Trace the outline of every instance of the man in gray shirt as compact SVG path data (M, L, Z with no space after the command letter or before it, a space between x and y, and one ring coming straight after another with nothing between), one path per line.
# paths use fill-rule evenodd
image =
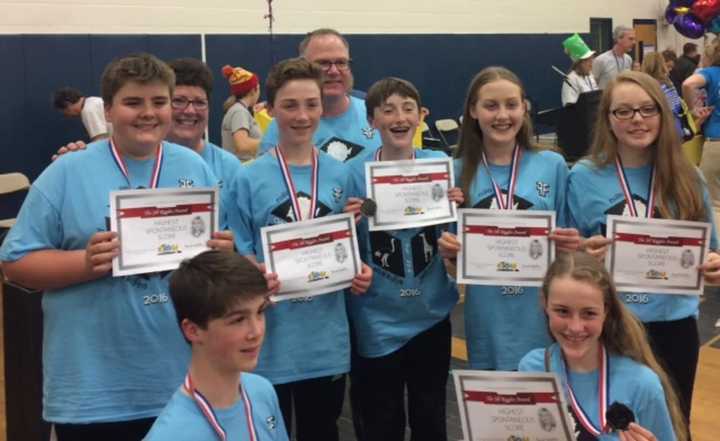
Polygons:
M635 33L633 29L625 26L617 26L613 32L614 44L613 48L601 54L594 60L592 71L600 89L605 89L610 80L611 80L621 72L632 68L632 58L627 54L634 49L636 38Z

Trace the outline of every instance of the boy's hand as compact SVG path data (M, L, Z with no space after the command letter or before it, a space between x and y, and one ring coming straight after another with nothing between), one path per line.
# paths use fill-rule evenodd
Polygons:
M345 206L342 212L353 214L356 224L361 220L361 215L360 208L364 199L353 197L348 198Z
M576 250L581 246L582 239L577 229L573 228L556 228L550 233L549 237L555 244L557 251L562 252L571 252Z
M464 202L464 195L462 190L458 187L453 187L448 190L448 197L450 201L454 201L459 206L463 204Z
M618 432L620 441L624 441L658 441L657 440L653 433L636 423L630 423L627 430Z
M445 231L438 240L438 247L439 253L444 259L455 260L459 251L460 251L461 247L456 235Z
M95 233L91 238L86 246L85 255L86 267L89 273L94 277L100 277L112 270L112 261L120 252L119 248L120 244L116 232L108 231Z
M372 268L367 265L363 262L361 269L361 273L357 274L354 278L352 282L351 288L351 292L356 295L361 295L365 293L369 288L371 284L372 280L373 272Z
M705 263L699 266L699 270L703 272L703 275L706 283L714 285L720 284L720 255L715 252L710 252L707 257Z
M206 242L208 247L215 250L230 251L234 251L234 239L233 232L229 230L222 231L217 231L212 234L212 238Z
M67 153L86 149L86 144L81 140L77 140L79 141L72 142L60 147L56 153L51 157L51 161L54 161L61 156Z

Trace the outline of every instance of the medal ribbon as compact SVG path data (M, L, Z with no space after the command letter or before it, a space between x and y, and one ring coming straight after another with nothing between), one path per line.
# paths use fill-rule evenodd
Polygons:
M627 178L622 162L618 155L615 162L618 179L626 200L628 208L632 217L639 217L628 179ZM649 183L648 192L648 204L647 202L645 217L647 218L651 218L654 211L656 197L654 181L655 183L656 170L654 166L653 166Z
M599 355L599 361L600 365L598 383L598 407L599 413L598 420L600 423L600 429L596 428L588 417L575 397L573 392L568 373L568 367L561 350L561 355L563 362L564 369L563 373L568 395L570 399L570 403L573 411L580 423L588 432L598 437L604 432L608 426L606 416L609 398L609 364L606 351L604 346L600 346Z
M112 156L117 166L125 178L128 184L130 189L132 186L130 182L128 170L122 156L116 147L113 139L111 137L109 144ZM163 147L161 142L157 149L156 157L149 186L152 189L157 188L163 161Z
M226 441L227 437L226 432L217 418L210 404L204 396L194 387L189 373L185 376L184 387L188 394L190 394L196 404L207 420L210 425L216 433L221 441ZM250 441L257 441L257 436L252 417L252 407L249 400L242 387L240 387L240 394L244 404Z
M381 159L382 147L381 147L377 149L374 156L374 161L381 161ZM415 160L416 158L416 156L415 149L413 148L411 160Z
M275 149L278 162L281 169L286 187L290 197L292 207L296 221L302 221L302 215L296 191L292 177L281 148L279 146ZM313 147L312 164L311 197L311 204L308 215L309 220L313 218L316 210L318 195L318 186L319 164L317 151Z
M510 181L506 198L503 198L501 190L494 178L491 171L484 150L482 153L482 159L485 167L492 182L494 192L498 207L502 210L503 209L512 210L514 205L514 194L519 174L520 161L521 157L521 150L517 144L513 150L513 155L511 164Z

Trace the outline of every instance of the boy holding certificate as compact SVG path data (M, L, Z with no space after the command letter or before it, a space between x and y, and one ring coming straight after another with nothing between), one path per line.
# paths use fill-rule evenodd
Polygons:
M212 188L218 181L202 159L187 148L164 142L171 119L171 98L175 81L174 72L164 63L151 55L139 54L116 60L108 65L101 78L106 117L114 126L113 138L96 142L95 147L56 159L35 181L0 252L6 276L17 283L43 291L43 315L44 419L55 424L58 440L141 440L182 379L190 355L175 322L175 313L167 291L166 272L111 278L112 259L120 253L117 233L107 231L109 192L122 189L177 187L188 185ZM220 240L208 245L232 248L232 240Z
M185 380L157 419L145 441L187 441L220 439L237 440L288 440L275 391L266 379L250 373L256 366L265 331L265 311L268 304L268 283L260 270L249 260L232 252L208 251L182 263L170 279L170 292L182 333L191 346L192 357Z
M372 267L375 275L367 294L360 297L348 297L350 317L354 332L353 350L354 354L351 374L353 409L357 435L360 440L403 440L406 420L404 398L407 387L409 422L414 440L446 440L445 393L449 367L451 330L449 315L458 298L457 286L448 277L441 257L437 252L436 242L446 224L389 231L369 231L367 217L357 225L361 258ZM368 120L381 136L382 146L376 149L367 149L348 163L351 177L346 211L371 215L366 209L375 202L366 198L365 162L372 161L418 160L445 157L445 153L429 150L415 150L412 144L413 135L420 122L420 95L410 82L396 78L386 78L375 83L368 92L366 103ZM453 187L447 194L451 200L462 204L462 191Z
M347 173L345 165L316 149L312 140L322 112L322 71L315 65L303 59L289 59L279 63L270 70L266 83L269 113L274 117L278 127L279 144L251 163L238 176L236 189L237 201L236 213L231 213L239 253L261 262L267 258L263 253L260 231L264 226L296 222L298 232L302 235L303 221L343 212L346 197ZM260 355L257 372L270 380L277 391L286 426L290 429L294 409L298 440L338 440L337 419L341 414L345 391L345 375L350 369L350 344L344 290L314 297L308 289L308 297L278 302L266 314L268 337ZM353 292L365 292L373 273L366 265L353 281ZM306 264L314 257L310 255L301 264ZM320 274L324 267L315 270Z

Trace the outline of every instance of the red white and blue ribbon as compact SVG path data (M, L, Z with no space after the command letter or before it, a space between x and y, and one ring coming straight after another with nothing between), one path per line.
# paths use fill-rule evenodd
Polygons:
M287 189L296 221L301 221L303 217L301 211L296 189L289 169L281 149L279 146L275 148L277 158ZM318 186L319 164L317 151L313 147L312 162L311 199L310 209L308 215L309 220L313 218L316 210L318 195Z
M615 162L618 179L626 200L628 208L632 217L640 217L632 195L632 191L620 158L618 155ZM653 214L656 200L655 187L656 168L653 166L649 183L648 192L648 198L645 216L647 218L651 218Z
M516 145L514 149L511 165L510 180L506 197L503 198L501 190L494 178L491 171L484 150L482 153L482 160L492 183L496 201L499 209L503 209L512 210L514 206L514 195L515 189L519 175L520 162L522 154L518 145Z
M212 428L216 433L221 441L226 441L227 437L226 431L221 424L207 399L194 387L189 373L185 376L184 387L188 393L193 399L201 412L205 417ZM240 387L240 394L244 404L250 441L257 441L257 437L252 415L252 408L249 400L242 387Z
M381 161L382 153L382 147L381 147L377 149L374 156L374 161ZM416 158L416 155L415 150L413 147L412 155L410 159L413 160L417 159Z
M579 422L588 432L597 437L608 430L608 426L606 416L609 398L609 363L605 347L601 345L599 349L598 403L598 420L600 424L600 429L595 426L585 412L575 397L569 377L567 364L561 352L564 368L564 378L567 389L567 395L569 396L571 407Z
M163 159L163 148L162 143L157 147L156 157L151 177L150 183L148 188L154 189L158 186ZM116 147L113 139L111 137L109 144L112 156L117 166L127 181L128 187L132 187L130 181L128 169L120 153Z

